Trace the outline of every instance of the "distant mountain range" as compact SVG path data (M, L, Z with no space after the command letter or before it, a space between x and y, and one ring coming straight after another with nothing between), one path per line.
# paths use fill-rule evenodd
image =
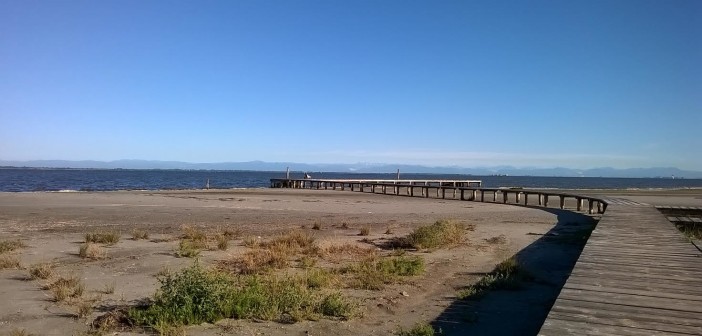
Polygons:
M346 164L313 164L286 162L268 162L260 161L209 163L193 163L173 161L129 160L105 161L78 161L56 160L8 161L0 160L0 167L64 168L85 169L169 169L196 170L238 170L261 171L283 171L288 167L293 171L322 172L386 173L393 173L398 169L404 173L462 174L479 175L541 176L584 177L623 177L646 178L702 178L702 171L689 171L671 167L639 168L619 169L607 167L588 169L575 169L558 167L552 168L518 168L510 166L478 167L439 166L435 167L418 165L396 164L372 164L368 163Z

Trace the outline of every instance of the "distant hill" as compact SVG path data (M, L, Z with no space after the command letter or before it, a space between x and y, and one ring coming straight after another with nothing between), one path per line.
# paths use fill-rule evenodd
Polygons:
M208 163L193 163L174 161L129 160L105 161L78 161L56 160L14 161L0 160L0 166L7 167L96 169L171 169L194 170L240 170L263 171L283 171L288 167L294 171L325 172L387 173L393 173L398 169L405 173L461 174L480 175L540 176L585 177L621 177L644 178L702 178L702 172L682 170L674 167L637 168L619 169L607 167L588 169L575 169L558 167L550 168L519 168L508 166L478 167L440 166L436 167L417 165L395 164L371 164L367 163L347 164L311 164L287 162L269 162L259 161Z

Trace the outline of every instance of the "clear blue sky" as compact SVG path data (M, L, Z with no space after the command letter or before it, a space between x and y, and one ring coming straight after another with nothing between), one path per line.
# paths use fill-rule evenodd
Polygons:
M470 1L58 1L0 0L0 160L60 159L77 160L145 159L208 162L261 160L318 163L350 163L361 162L472 166L500 165L585 168L601 166L626 167L672 166L702 171L702 0Z

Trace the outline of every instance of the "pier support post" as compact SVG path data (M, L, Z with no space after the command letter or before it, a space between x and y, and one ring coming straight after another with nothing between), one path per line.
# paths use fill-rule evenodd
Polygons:
M543 205L544 207L548 207L548 200L549 196L546 194L544 194L543 197L544 202L543 202L544 204Z
M493 202L497 202L497 191L493 191Z
M588 212L589 214L593 214L594 206L594 200L590 199L588 201Z
M577 211L582 211L582 200L583 202L582 198L576 197L576 207Z
M559 205L560 209L564 209L565 203L565 196L559 196Z
M485 202L485 192L484 190L480 190L480 200L481 202Z
M529 195L528 193L524 193L524 205L526 206L528 205L528 201Z
M464 195L465 190L463 189L461 189L460 192L460 200L463 200L461 201L465 200Z
M516 199L516 203L519 204L521 200L521 192L516 192L515 195Z
M599 214L602 214L604 212L603 207L603 203L599 201L597 203L597 210Z
M506 191L502 190L503 199L503 203L506 204L508 199L508 193Z
M538 205L541 206L543 204L542 195L543 194L538 193L540 194L537 194L538 201Z

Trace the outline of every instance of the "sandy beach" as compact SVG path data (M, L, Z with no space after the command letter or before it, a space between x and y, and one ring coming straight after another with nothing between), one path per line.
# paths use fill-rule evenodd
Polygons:
M211 265L240 256L250 249L242 241L251 237L265 241L294 229L314 237L316 243L322 247L349 243L378 250L382 254L392 253L383 244L443 218L467 227L464 242L456 246L428 251L408 251L426 260L426 273L378 290L338 289L359 304L361 315L347 320L324 319L287 324L273 321L228 320L185 328L188 335L212 335L227 334L262 335L388 335L419 322L433 323L447 334L535 334L577 258L582 245L553 238L592 227L597 218L555 209L541 209L497 204L389 196L336 191L276 189L136 192L0 193L0 240L20 240L27 246L4 254L18 259L22 268L0 270L0 295L5 303L0 306L0 334L23 329L38 336L88 333L91 321L117 307L130 307L154 295L159 286L155 275L164 269L177 270L192 265L194 259L180 257L175 253L185 225L211 233L230 228L240 233L226 250L203 250L199 258L201 265ZM518 291L499 291L473 303L456 300L458 290L477 281L497 264L515 254L536 280ZM86 283L84 297L92 297L93 309L87 316L78 317L75 306L53 300L49 292L42 289L42 281L29 279L27 268L38 263L52 263L57 274L76 275ZM587 194L601 194L613 198L622 197L655 205L672 204L702 206L702 192L696 191L592 191ZM117 244L105 247L106 258L92 261L79 257L78 252L86 233L106 230L120 231L121 238ZM150 239L134 240L130 234L135 228L148 232ZM121 335L138 334L145 330L131 329L116 332ZM370 228L369 236L359 236L361 228ZM504 324L504 316L510 316L510 324Z

